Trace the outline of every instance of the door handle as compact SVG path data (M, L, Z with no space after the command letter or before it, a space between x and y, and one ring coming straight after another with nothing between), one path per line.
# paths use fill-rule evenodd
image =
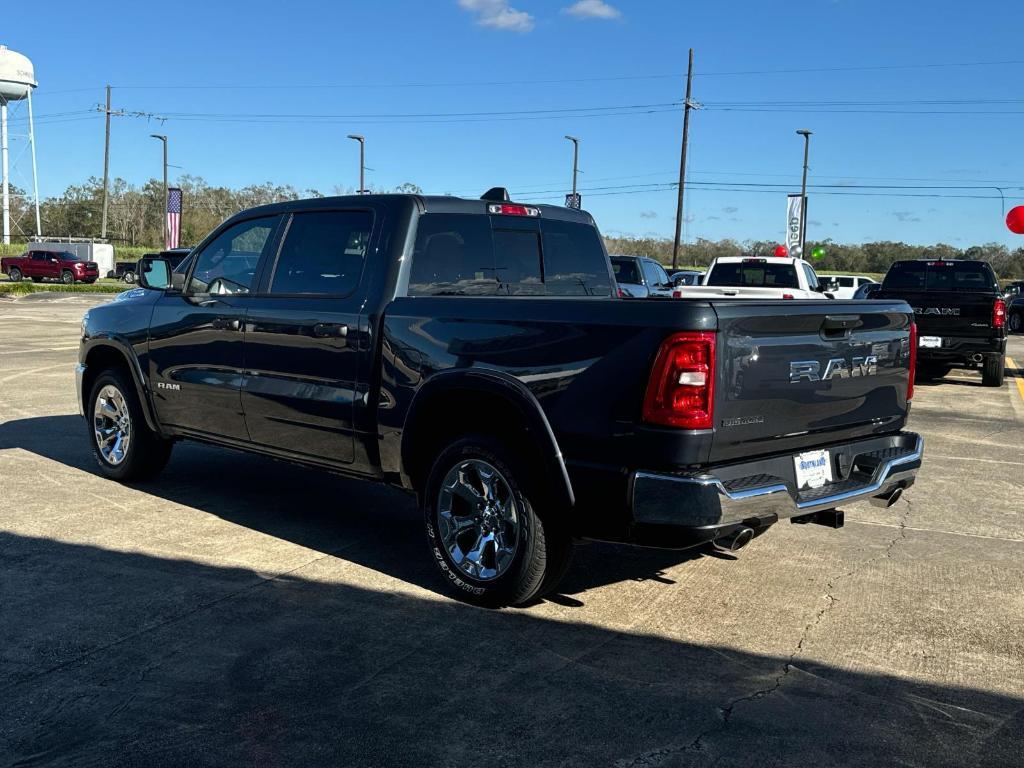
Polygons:
M237 331L241 330L242 325L240 319L228 318L215 318L211 323L211 328L218 330L228 330Z
M313 326L313 336L319 338L346 338L348 333L348 326L344 324L326 323L318 323Z

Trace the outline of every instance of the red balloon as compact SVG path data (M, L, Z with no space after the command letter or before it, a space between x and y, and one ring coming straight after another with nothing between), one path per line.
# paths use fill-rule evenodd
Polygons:
M1017 206L1010 210L1006 217L1006 223L1008 228L1013 232L1017 234L1024 234L1024 206Z
M788 248L784 245L777 245L774 251L774 257L788 257Z

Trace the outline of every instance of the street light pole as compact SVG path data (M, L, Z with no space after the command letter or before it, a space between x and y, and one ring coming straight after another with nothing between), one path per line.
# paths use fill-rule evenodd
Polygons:
M165 249L168 244L167 233L167 218L168 196L168 137L165 135L151 134L151 137L160 140L163 146L163 186L164 198L162 218L162 230Z
M800 254L801 258L807 258L805 253L806 247L807 209L807 200L806 193L808 166L809 150L809 141L812 131L805 129L800 129L795 132L804 137L804 154L801 193L801 221L800 244Z
M577 192L578 158L579 152L579 138L565 134L565 138L573 143L574 147L573 163L572 192L573 198L574 200Z
M361 195L366 193L364 178L365 178L365 140L364 136L356 134L349 134L347 138L358 141L360 146L359 175L359 189L358 193Z

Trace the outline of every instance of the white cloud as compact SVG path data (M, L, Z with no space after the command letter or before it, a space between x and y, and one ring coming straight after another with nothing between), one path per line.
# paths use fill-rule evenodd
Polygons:
M608 20L620 18L621 12L603 0L578 0L576 2L564 9L564 12L577 18L600 19Z
M534 28L534 18L528 13L509 7L508 0L458 0L459 7L474 14L479 25L507 31L528 32Z

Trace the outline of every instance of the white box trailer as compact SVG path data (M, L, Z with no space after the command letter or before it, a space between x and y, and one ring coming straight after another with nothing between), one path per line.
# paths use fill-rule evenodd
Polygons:
M84 260L96 262L98 266L100 277L107 277L112 275L115 269L115 257L114 246L108 243L84 242L50 240L31 242L28 247L29 249L55 252L70 252Z

